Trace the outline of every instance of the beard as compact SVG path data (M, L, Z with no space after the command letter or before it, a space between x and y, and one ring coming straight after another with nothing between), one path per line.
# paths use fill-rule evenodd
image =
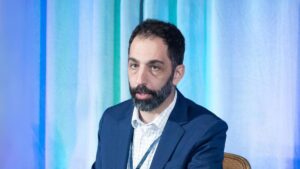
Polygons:
M174 85L172 84L172 80L171 76L166 83L161 89L157 90L152 90L148 88L144 85L138 85L137 87L133 88L130 86L130 93L132 97L135 107L140 111L144 111L148 112L153 110L161 105L166 99L170 94ZM136 96L136 94L149 94L151 97L147 99L138 99Z

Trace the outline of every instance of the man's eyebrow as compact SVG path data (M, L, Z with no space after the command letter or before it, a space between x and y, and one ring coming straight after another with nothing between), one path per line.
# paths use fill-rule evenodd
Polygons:
M164 65L164 62L159 60L151 60L151 62L150 60L148 64L158 64L156 63Z
M163 61L159 60L151 60L146 64L160 64L164 65L165 63ZM139 62L137 59L130 57L129 56L128 61L136 62Z
M129 56L128 61L138 62L138 60L134 58L130 57Z

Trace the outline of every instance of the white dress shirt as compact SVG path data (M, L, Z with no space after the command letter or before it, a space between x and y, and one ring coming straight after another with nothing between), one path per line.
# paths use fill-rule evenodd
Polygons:
M177 97L177 91L175 91L175 96L173 100L169 106L159 114L159 116L155 118L152 122L146 124L142 121L140 119L138 110L134 107L131 123L134 129L132 148L133 169L134 168L135 169L150 146L158 137L160 137L166 124L169 117L175 105ZM148 156L141 167L141 169L149 169L155 153L158 144L156 144L149 154ZM129 163L128 161L128 167L126 168L129 168Z

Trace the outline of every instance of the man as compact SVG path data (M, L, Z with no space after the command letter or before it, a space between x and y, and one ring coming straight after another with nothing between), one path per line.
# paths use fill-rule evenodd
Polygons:
M96 160L92 167L94 169L160 169L165 168L182 169L186 168L209 169L217 169L222 168L222 164L227 127L226 123L204 108L187 99L177 90L176 86L182 78L184 74L183 56L185 47L184 38L181 33L174 25L160 21L148 19L136 27L132 34L129 42L128 71L131 99L109 108L104 113L100 123L98 137L98 147Z

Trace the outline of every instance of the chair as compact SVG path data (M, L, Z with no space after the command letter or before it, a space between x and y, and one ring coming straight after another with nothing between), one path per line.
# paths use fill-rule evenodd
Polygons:
M223 168L224 169L251 169L250 162L249 164L248 160L241 156L235 154L229 153L224 153Z

